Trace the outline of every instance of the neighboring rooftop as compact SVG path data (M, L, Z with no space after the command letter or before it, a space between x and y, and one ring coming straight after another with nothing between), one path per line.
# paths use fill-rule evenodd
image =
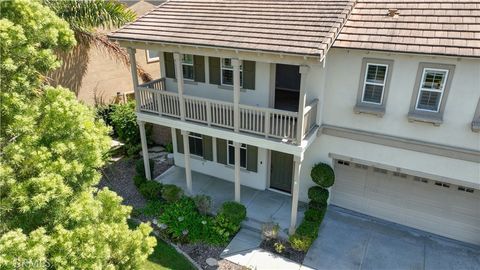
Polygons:
M165 3L131 23L112 33L110 38L152 42L226 48L292 54L310 55L323 57L341 28L349 14L353 5L354 0L315 0L293 1L245 1L177 0L172 0Z
M480 57L480 0L296 0L256 0L170 0L131 23L112 33L109 37L114 39L222 48L314 56L323 58L335 39L333 46L337 48L360 49L394 52L473 57Z
M333 47L398 52L457 56L480 57L480 0L358 0L348 20L334 44Z

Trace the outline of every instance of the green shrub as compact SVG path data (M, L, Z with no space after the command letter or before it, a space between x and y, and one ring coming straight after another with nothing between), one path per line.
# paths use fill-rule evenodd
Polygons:
M156 217L160 215L165 204L163 201L157 200L152 200L147 202L144 208L140 209L140 212L144 215L148 217Z
M295 233L288 238L293 249L305 252L308 250L318 236L319 227L319 223L317 222L308 221L304 220L297 229Z
M182 198L183 194L184 194L182 189L176 185L168 184L169 185L164 185L162 191L162 198L166 200L167 202L172 203L177 201Z
M212 204L212 200L210 196L204 195L198 195L194 197L193 198L193 199L198 210L200 214L205 215L209 213L211 209Z
M308 204L308 209L315 209L320 210L327 207L327 202L320 202L314 201L310 201Z
M162 192L162 184L152 180L148 181L147 181L140 186L139 191L143 196L145 199L150 200L157 200L161 198Z
M310 187L308 191L308 198L313 201L317 202L324 203L326 204L329 196L329 192L327 189L317 186L312 186L314 187Z
M124 147L124 151L128 157L136 156L142 149L142 148L141 144L125 144Z
M137 175L139 175L143 177L146 177L144 165L144 161L143 158L141 158L137 160L135 164L135 168ZM151 176L153 176L154 166L155 168L155 163L153 160L149 159Z
M170 204L164 204L164 208L162 213L158 219L160 228L163 228L162 233L174 242L197 243L197 242L211 244L225 244L228 239L222 236L216 231L214 218L207 216L202 216L196 209L195 202L190 198L184 197L179 200Z
M110 114L111 122L116 134L118 135L120 140L126 144L136 145L140 143L140 136L139 129L135 112L135 101L119 104L115 104Z
M148 181L144 176L139 175L135 175L133 179L134 183L137 188L140 188L140 186Z
M276 242L275 244L274 242L274 247L276 252L280 254L283 253L286 247L285 246L282 242Z
M173 145L170 141L170 143L166 144L164 148L165 148L165 151L169 153L173 153L174 149L173 150Z
M219 215L223 215L227 218L232 222L236 224L240 224L246 217L246 210L245 206L237 202L231 201L223 203L219 211Z
M331 167L330 165L323 163L319 163L314 166L311 171L311 177L313 181L314 182L320 186L324 188L326 188L330 187L334 184L335 176L334 171Z
M215 231L224 242L228 241L230 237L236 233L240 228L240 224L236 223L233 222L224 215L222 214L218 214L214 219L214 229Z
M304 220L318 223L319 224L322 222L326 212L326 207L324 207L320 209L310 208L306 210L304 216Z
M95 109L96 119L100 119L103 120L106 125L111 126L112 126L112 124L111 115L115 107L115 105L113 104L110 104L106 105L97 105Z
M314 239L311 238L307 236L297 235L299 234L294 234L289 237L289 241L293 249L300 251L307 252L310 247L313 243Z

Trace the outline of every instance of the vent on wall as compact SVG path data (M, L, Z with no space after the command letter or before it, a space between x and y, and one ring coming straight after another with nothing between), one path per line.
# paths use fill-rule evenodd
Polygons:
M474 190L475 189L466 187L460 186L458 188L459 191L462 191L470 193L474 193Z
M429 182L428 179L420 177L415 176L413 179L413 180L418 182L427 183Z
M374 172L385 174L389 173L388 172L387 170L378 168L374 168Z
M368 166L367 165L359 164L355 164L355 167L360 169L364 169L364 170L368 169Z
M403 178L407 178L407 174L400 173L398 172L394 172L393 175L397 177Z
M337 163L342 165L349 166L350 166L350 162L341 160L337 160Z
M435 185L447 188L450 188L450 184L445 183L437 181L436 180Z

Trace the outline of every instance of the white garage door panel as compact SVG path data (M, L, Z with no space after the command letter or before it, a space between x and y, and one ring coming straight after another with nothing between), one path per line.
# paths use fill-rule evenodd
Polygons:
M455 239L472 243L480 244L480 190L476 190L472 193L458 190L457 186L450 184L449 188L435 185L435 181L424 179L428 183L425 183L420 179L405 175L352 163L340 161L343 164L335 163L336 180L332 190L331 202L336 205L383 219Z

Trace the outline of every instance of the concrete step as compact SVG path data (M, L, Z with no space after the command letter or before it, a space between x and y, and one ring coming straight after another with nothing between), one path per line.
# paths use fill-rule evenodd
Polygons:
M248 218L248 216L242 223L242 228L246 228L252 231L259 232L261 233L262 229L263 222L260 221L252 218Z

